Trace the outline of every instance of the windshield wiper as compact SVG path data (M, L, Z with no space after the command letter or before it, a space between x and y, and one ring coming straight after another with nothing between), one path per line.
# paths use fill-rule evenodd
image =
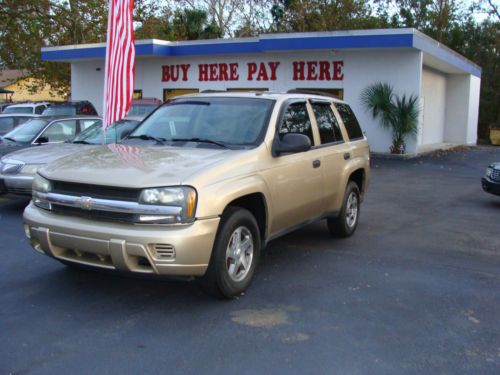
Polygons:
M140 135L134 136L130 136L126 139L134 139L149 140L153 140L157 142L158 143L163 145L166 140L165 138L150 136L152 135L142 134Z
M94 145L94 143L83 140L78 140L74 141L70 141L69 143L78 144L83 144Z
M226 148L230 148L227 145L221 142L215 141L210 139L198 138L172 138L171 141L178 142L190 142L207 143L216 145L220 147Z
M8 140L14 142L18 142L16 140L10 137L4 137L1 139L6 140Z

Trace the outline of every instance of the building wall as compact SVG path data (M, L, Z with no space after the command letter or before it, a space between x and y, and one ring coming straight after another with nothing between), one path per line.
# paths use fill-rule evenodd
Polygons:
M447 81L446 116L446 123L444 137L445 142L461 144L475 144L477 140L477 128L479 104L480 79L474 76L468 75L449 75Z
M66 99L65 96L57 94L49 85L44 85L41 89L34 93L29 91L28 87L36 81L32 78L28 77L29 78L22 79L13 84L3 87L7 90L14 91L14 94L12 94L12 99L14 102L29 101L62 101Z
M480 93L481 78L471 75L469 75L470 85L469 91L468 110L469 108L467 119L467 133L466 144L477 144L477 132L479 111Z
M368 138L371 150L375 152L388 153L392 142L392 134L390 130L382 128L378 120L372 118L371 114L363 107L360 98L361 91L371 84L378 82L390 83L393 87L395 94L420 96L421 68L422 53L415 51L400 51L388 50L386 51L371 51L353 52L346 56L345 71L346 76L344 98L353 108L360 123ZM416 152L417 142L416 137L411 136L406 140L407 152L412 153Z
M442 143L445 138L446 107L447 101L447 79L445 75L424 67L422 74L421 110L423 111L422 145L426 145L438 143Z
M370 84L380 81L392 83L397 94L410 94L419 95L420 85L421 52L409 50L378 50L343 52L325 51L310 53L303 52L237 56L171 57L167 58L139 58L136 63L135 89L141 89L143 97L163 98L163 89L173 89L226 90L235 88L264 89L280 92L298 88L308 89L343 89L344 99L350 103L368 137L372 151L388 152L391 142L390 131L382 128L363 107L360 100L360 92ZM102 111L104 70L102 61L79 61L72 64L72 100L89 99L101 115ZM230 70L230 64L237 64L238 80L200 81L200 64L227 64L226 68ZM294 79L294 62L329 62L329 79L324 73L322 80L319 74L319 64L311 76L317 79L307 79L307 67L304 68L305 79ZM172 66L176 73L179 68L179 78L175 81L164 75L163 66ZM411 138L407 143L409 152L416 152L416 139ZM257 71L249 77L250 63L257 65ZM185 78L182 73L181 64L190 65ZM271 64L279 62L274 72L274 78ZM259 75L262 69L266 69L267 81L264 74ZM217 74L222 75L218 69ZM230 78L229 71L226 76Z

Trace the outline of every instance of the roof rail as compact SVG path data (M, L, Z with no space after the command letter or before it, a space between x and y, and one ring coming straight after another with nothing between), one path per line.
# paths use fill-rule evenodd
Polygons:
M295 89L291 89L287 91L287 93L294 94L306 94L322 96L328 97L340 100L344 100L343 99L336 95L320 91L312 90Z
M219 90L208 89L200 91L200 93L226 93L229 91L223 90Z

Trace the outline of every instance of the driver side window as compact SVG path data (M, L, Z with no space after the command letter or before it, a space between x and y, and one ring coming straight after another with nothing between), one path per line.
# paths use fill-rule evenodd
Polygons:
M286 134L290 133L294 133L306 135L310 140L312 145L314 144L313 135L311 125L311 123L305 102L299 102L297 103L293 103L288 106L285 111L282 122L279 129L279 134L280 140Z
M40 137L46 137L48 142L48 143L57 142L63 142L72 138L76 135L76 120L65 120L63 121L58 121L53 123L47 127Z

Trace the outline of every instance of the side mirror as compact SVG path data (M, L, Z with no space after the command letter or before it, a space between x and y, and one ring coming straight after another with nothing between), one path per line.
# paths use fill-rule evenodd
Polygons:
M42 136L40 137L36 140L37 145L38 144L48 143L49 141L48 137L44 136Z
M285 153L296 153L308 151L311 147L311 143L310 139L306 135L293 133L288 133L290 134L285 134L282 138L276 137L273 146L273 156L278 156Z

